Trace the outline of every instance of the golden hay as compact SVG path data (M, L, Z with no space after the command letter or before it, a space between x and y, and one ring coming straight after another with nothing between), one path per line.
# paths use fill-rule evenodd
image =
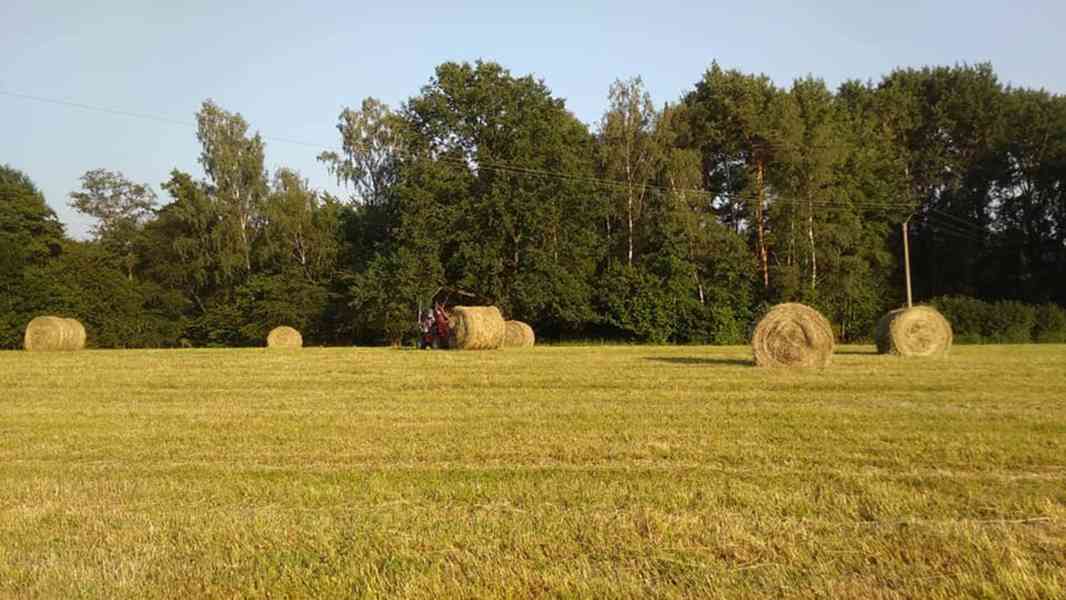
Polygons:
M66 322L71 334L72 338L71 342L74 350L84 349L87 341L87 333L83 325L77 320L68 318L63 320Z
M304 345L301 333L297 330L288 326L281 326L273 329L269 334L267 338L267 348L293 349L300 348Z
M755 365L767 367L824 367L829 364L834 348L834 336L831 325L826 318L813 308L797 303L787 303L774 306L759 322L752 337Z
M951 326L944 316L931 306L914 306L890 311L879 321L875 334L875 341L879 353L906 356L932 356L945 354L950 350L953 340L953 334Z
M503 345L505 347L524 348L533 347L535 343L535 335L533 329L525 322L509 320L505 322L505 333Z
M451 309L449 316L449 348L468 350L493 349L500 348L504 341L506 327L499 309L494 306L482 306L472 307L456 306Z
M31 320L26 329L24 339L24 346L27 351L74 351L84 349L86 342L86 332L81 323L73 319L68 319L52 316L41 316Z

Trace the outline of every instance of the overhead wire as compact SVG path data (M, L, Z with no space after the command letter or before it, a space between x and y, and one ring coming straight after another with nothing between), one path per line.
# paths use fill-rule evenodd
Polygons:
M576 175L518 165L500 160L486 160L455 158L444 156L436 156L434 160L473 168L505 173L521 174L559 179L599 186L603 188L629 189L631 186L625 182L588 175ZM68 100L5 90L0 90L0 95L114 115L194 128L198 127L198 123L155 114L132 111ZM262 140L335 152L343 150L335 146L278 136L259 134ZM673 188L645 183L640 186L646 190L654 190L665 193L679 193L702 196L714 199L718 196L710 190L694 188ZM773 142L760 142L761 146L783 148L787 146Z
M64 106L119 116L152 121L173 125L197 128L198 123L155 114L136 112L67 100L9 91L0 89L0 95L29 100L50 104ZM276 136L260 135L262 139L273 142L303 146L326 150L335 150L336 148L320 144Z
M935 207L921 207L913 202L904 200L898 201L858 199L845 201L829 200L799 200L795 202L825 209L894 210L924 210L924 215L927 220L934 214L938 215L935 226L954 235L970 235L987 232L981 226ZM433 160L464 166L468 168L509 174L542 177L588 184L616 192L629 190L634 187L626 182L589 175L571 174L525 166L499 160L479 160L475 157L469 158L455 158L447 156L436 156ZM0 95L114 115L194 128L198 127L197 123L155 114L132 111L68 100L5 90L0 90ZM712 202L721 198L721 195L709 190L697 188L673 188L642 182L638 187L641 191L664 194L679 194L704 198ZM341 150L335 146L278 136L259 134L262 140L335 152ZM769 141L759 141L761 147L782 150L794 150L793 145ZM766 206L772 206L774 202L770 200Z
M942 217L948 219L976 230L983 231L984 229L975 222L958 216L932 206L926 208L930 212L938 214Z

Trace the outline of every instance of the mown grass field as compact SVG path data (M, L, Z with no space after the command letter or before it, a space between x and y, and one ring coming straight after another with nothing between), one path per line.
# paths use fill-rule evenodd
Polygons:
M842 347L829 370L771 371L752 368L748 348L605 346L469 353L376 349L97 351L69 354L0 353L0 598L490 597L655 598L711 597L942 598L1066 598L1066 346L958 347L947 359L901 359L874 355L871 347Z

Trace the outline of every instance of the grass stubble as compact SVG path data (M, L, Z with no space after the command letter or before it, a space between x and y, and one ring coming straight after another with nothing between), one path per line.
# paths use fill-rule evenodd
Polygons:
M94 351L72 354L0 352L0 598L482 597L633 598L729 597L924 598L1059 598L1066 591L1066 346L957 347L948 358L921 360L876 355L871 347L840 347L830 369L768 370L752 368L748 347L546 347L515 352L421 352L391 349L306 349L298 354L248 350Z

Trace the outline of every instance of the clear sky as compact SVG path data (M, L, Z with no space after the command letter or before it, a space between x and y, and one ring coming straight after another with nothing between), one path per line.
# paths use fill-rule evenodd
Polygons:
M782 85L811 73L834 86L846 78L876 79L895 67L991 61L1004 82L1065 93L1066 2L1059 0L986 1L982 0L896 1L855 0L734 2L540 1L507 8L506 2L407 2L186 0L177 2L143 0L99 1L0 0L0 160L30 174L73 235L83 237L87 224L66 206L68 193L77 188L79 175L92 168L115 169L165 195L159 185L174 167L200 174L193 126L130 118L10 96L4 92L44 97L191 122L202 100L209 98L242 115L265 136L328 145L336 144L335 117L344 106L356 106L364 96L375 96L394 106L419 91L442 61L483 59L497 61L518 75L536 73L586 123L596 122L602 113L611 81L640 74L657 103L678 99L716 58L722 66L766 74ZM298 168L318 188L337 189L310 147L267 140L267 165Z

